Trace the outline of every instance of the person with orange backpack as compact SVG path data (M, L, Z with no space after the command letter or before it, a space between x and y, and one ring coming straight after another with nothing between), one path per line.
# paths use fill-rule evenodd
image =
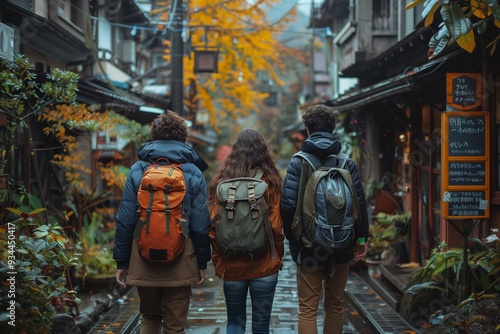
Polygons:
M163 332L168 333L184 333L192 289L200 285L204 281L206 268L211 256L210 240L208 236L210 220L207 202L207 190L203 173L208 167L201 157L187 144L188 128L186 121L176 113L168 111L152 121L151 137L152 141L144 145L138 152L139 161L133 164L128 175L116 219L116 231L113 257L117 264L116 281L119 286L136 285L140 299L141 325L140 334L146 334Z

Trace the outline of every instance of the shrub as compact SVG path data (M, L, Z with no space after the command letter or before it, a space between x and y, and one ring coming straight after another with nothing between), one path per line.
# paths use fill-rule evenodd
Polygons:
M6 208L18 218L8 221L6 225L0 226L0 248L5 249L0 258L0 275L2 282L10 282L0 286L0 300L1 310L7 312L0 314L0 333L11 332L15 324L16 332L27 333L50 333L53 315L58 311L65 312L69 311L60 300L77 302L75 294L67 288L67 268L76 264L77 260L65 248L68 241L61 228L51 216L47 219L39 216L46 209L40 208L35 210L26 207ZM11 313L8 308L13 303L15 303L15 309Z

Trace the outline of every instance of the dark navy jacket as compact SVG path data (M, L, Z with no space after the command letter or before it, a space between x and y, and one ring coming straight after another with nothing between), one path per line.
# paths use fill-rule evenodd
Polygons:
M299 183L303 160L301 157L292 157L288 166L281 197L281 214L283 222L284 233L289 242L289 246L292 257L295 262L304 265L316 266L317 265L329 265L332 261L326 252L319 250L311 250L303 248L301 242L294 237L291 228L297 204ZM321 132L315 132L307 139L303 143L301 147L302 151L310 153L322 158L332 154L338 154L341 150L341 144L331 133ZM346 165L352 177L360 207L361 213L360 224L355 225L356 240L360 237L368 238L369 230L369 225L366 201L362 184L358 174L357 168L353 160L349 158L346 163ZM353 254L335 255L335 263L344 263L353 259Z
M186 183L186 194L183 204L184 217L188 221L190 229L190 236L193 241L199 269L205 269L211 257L210 241L208 235L210 220L207 204L207 192L205 180L202 173L208 167L201 157L188 145L180 141L170 140L158 140L146 144L138 152L139 161L132 165L126 181L116 220L116 231L113 257L117 264L118 269L128 269L131 254L134 229L139 217L137 211L138 207L137 194L144 171L148 166L159 158L166 158L172 163L180 163Z

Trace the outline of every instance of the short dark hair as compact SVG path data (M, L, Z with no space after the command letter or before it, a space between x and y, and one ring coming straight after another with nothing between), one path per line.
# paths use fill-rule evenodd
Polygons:
M303 125L308 129L310 134L317 132L327 132L332 133L336 126L337 122L338 112L329 107L325 105L315 105L307 108L302 117Z
M183 118L176 113L172 111L168 111L164 114L162 114L155 118L151 124L152 125L151 132L151 136L152 140L176 140L186 142L188 135L188 127L187 123L184 118Z

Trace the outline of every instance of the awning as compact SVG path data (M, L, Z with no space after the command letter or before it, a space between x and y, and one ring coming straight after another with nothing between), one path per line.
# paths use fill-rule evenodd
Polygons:
M202 146L214 146L218 143L217 139L200 133L195 131L191 131L188 136L188 141Z
M96 74L103 76L103 79L107 78L113 84L117 87L124 89L128 88L128 83L126 83L132 79L132 77L109 61L105 60L101 60L103 61L99 61L96 67Z
M100 104L106 107L113 106L125 106L126 109L134 108L137 109L146 103L143 100L125 91L118 88L113 89L111 88L98 83L87 80L82 80L78 82L79 93L78 100L90 104Z
M142 93L147 94L151 94L159 96L165 96L169 94L169 86L164 84L153 84L151 85L145 86L142 91Z
M411 91L413 83L405 79L406 82L400 83L398 79L395 85L390 85L395 87L388 87L389 83L382 82L377 85L371 86L353 93L348 97L344 98L330 101L325 104L335 106L335 110L336 110L340 113L344 112L369 104L387 97L396 95L402 93ZM360 97L365 93L369 93L369 95L364 97ZM352 101L350 103L346 100Z
M432 60L418 67L415 67L410 70L395 77L382 81L378 83L344 95L336 99L327 102L326 104L330 106L334 106L336 110L340 113L355 109L382 99L391 96L412 91L416 88L417 79L433 73L436 69L449 59L463 51L461 49L452 52L438 59Z

